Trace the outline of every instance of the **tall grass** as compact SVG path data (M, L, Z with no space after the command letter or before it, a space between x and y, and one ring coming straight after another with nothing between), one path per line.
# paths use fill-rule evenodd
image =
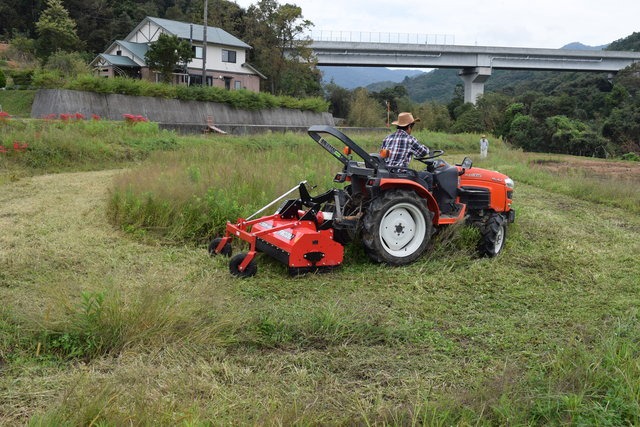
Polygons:
M223 232L226 222L250 215L301 181L307 179L317 193L333 187L332 177L342 166L306 135L286 133L237 138L215 137L205 144L201 138L193 140L185 150L168 153L158 152L144 165L121 177L116 184L109 203L109 218L124 229L141 235L150 234L172 241L201 243ZM451 135L418 131L416 136L434 149L443 149L449 153L445 158L452 162L460 162L465 152L476 158L476 166L498 170L509 175L519 183L529 184L581 199L624 208L634 212L640 212L640 188L635 181L621 181L615 177L591 178L576 168L572 174L559 175L536 166L536 157L509 149L499 142L493 142L489 159L477 160L477 135ZM367 134L353 137L370 152L376 152L384 134ZM413 167L422 168L422 164L415 161ZM605 172L607 163L602 162Z
M191 147L171 153L157 153L144 165L123 176L117 181L109 203L109 218L123 228L139 234L151 233L173 241L206 241L213 235L223 233L226 222L250 215L303 180L317 193L325 191L335 185L332 181L334 174L343 166L305 134L282 133L237 138L215 137L205 144L196 141ZM352 137L372 153L378 150L383 134L367 134ZM447 147L453 149L469 148L470 136L457 136ZM433 134L434 145L445 145L443 135ZM425 139L431 139L431 135L425 134Z
M174 132L159 130L157 123L145 122L133 124L96 120L71 119L67 120L22 120L13 118L0 123L0 145L6 148L7 153L0 153L0 180L8 176L78 170L98 170L145 159L151 152L161 150L172 150L178 146L178 140ZM14 142L25 146L23 150L17 151L13 149Z

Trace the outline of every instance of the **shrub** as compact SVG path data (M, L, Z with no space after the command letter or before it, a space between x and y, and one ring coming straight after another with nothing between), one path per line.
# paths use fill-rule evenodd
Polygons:
M3 71L0 68L0 89L5 87L6 85L6 77Z
M62 87L65 81L63 75L59 71L55 70L39 70L34 73L32 82L35 87L41 88L45 88L49 89Z
M11 76L15 86L20 87L27 87L31 85L34 72L33 70L23 70L21 71L15 70L10 72L10 76Z
M299 99L291 97L278 97L265 93L256 93L243 89L230 91L225 89L214 87L190 86L192 87L153 83L146 81L119 77L107 79L86 75L81 75L65 84L64 88L72 90L88 91L100 93L120 94L138 96L146 96L198 101L224 103L229 104L236 108L248 110L256 110L280 107L285 108L306 110L318 112L327 112L329 106L328 102L319 97Z

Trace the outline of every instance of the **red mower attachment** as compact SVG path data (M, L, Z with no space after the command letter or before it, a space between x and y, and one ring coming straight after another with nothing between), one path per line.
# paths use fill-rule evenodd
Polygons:
M235 223L227 222L225 237L214 239L208 248L211 255L221 254L231 256L231 240L235 237L249 243L249 251L232 256L229 265L231 274L241 277L249 277L257 274L257 267L254 258L258 252L264 253L288 266L290 274L295 275L311 272L327 271L340 265L343 261L344 251L343 245L335 241L332 225L333 212L320 210L324 201L332 199L333 191L315 198L310 197L305 186L304 181L267 205L246 219L239 218ZM251 218L296 190L300 190L300 198L286 200L274 214L254 219Z

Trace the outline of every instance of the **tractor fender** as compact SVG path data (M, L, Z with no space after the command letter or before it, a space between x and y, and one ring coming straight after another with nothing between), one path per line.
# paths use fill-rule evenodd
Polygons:
M415 191L421 198L425 199L428 209L433 215L432 221L433 225L438 224L439 216L439 208L436 200L432 194L422 185L412 180L399 178L382 178L380 181L380 191L387 191L391 189L407 189Z

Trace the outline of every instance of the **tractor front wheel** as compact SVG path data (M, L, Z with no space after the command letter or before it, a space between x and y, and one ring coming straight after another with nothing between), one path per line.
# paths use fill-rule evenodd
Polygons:
M432 234L432 216L425 203L415 192L406 190L389 190L371 202L363 219L363 243L366 251L370 258L377 262L382 262L392 265L404 265L415 261L426 249Z
M497 213L493 213L489 217L486 222L479 226L481 237L478 246L478 251L482 256L489 257L495 257L501 252L506 238L507 230L507 222L501 214Z

